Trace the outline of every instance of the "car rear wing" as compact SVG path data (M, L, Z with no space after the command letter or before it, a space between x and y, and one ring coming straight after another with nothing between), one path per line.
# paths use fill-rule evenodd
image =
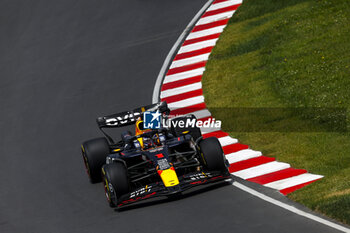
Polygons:
M97 122L98 126L100 129L105 128L117 128L135 124L137 120L139 117L143 118L143 112L149 111L154 112L158 111L162 114L169 115L170 111L168 107L166 102L160 102L155 104L149 105L143 107L137 108L131 111L127 111L113 114L111 115L100 117L97 118Z

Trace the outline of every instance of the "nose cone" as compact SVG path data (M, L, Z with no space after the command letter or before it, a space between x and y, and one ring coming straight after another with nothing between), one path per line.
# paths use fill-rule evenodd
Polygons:
M179 181L177 175L173 166L168 169L164 170L158 170L158 173L161 178L163 182L165 187L170 187L175 186L179 184Z

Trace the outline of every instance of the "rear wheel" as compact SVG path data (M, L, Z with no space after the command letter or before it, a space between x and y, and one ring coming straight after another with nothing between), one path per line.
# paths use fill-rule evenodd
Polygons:
M108 141L104 138L97 138L84 142L81 147L82 151L82 155L84 160L85 167L91 183L97 183L101 181L101 169L104 164L105 164L107 155L110 153Z
M193 138L195 140L202 136L201 132L199 128L195 126L194 127L188 126L190 127L179 127L179 124L173 124L172 122L171 127L171 131L174 135L175 136L180 136L184 134L190 134ZM178 117L171 120L171 121L176 122L180 122L182 121L186 123L188 121L194 121L196 125L197 118L192 114L189 114L189 115ZM173 126L176 125L176 127Z
M104 183L105 193L110 206L112 207L116 207L118 198L130 192L130 185L126 166L122 163L118 162L116 163L108 164L103 166L102 171L103 181Z
M199 142L200 152L200 156L204 166L208 171L217 171L228 172L228 170L226 164L226 159L223 152L221 145L218 139L214 137L211 137L204 139Z

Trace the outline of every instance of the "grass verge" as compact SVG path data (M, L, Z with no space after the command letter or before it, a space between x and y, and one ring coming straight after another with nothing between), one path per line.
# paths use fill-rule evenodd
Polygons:
M348 0L246 0L231 20L210 57L203 79L203 87L207 105L215 117L223 121L223 129L242 142L249 145L254 149L262 151L264 155L276 157L280 161L289 162L292 167L306 169L312 173L325 175L324 178L289 195L290 198L307 206L312 209L350 225L350 135L349 131L350 79L350 5Z

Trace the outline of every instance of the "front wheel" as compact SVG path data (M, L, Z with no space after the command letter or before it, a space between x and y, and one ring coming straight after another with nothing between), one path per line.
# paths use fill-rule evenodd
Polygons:
M122 163L118 162L116 163L108 164L103 166L102 171L103 182L104 182L105 193L110 206L112 207L116 207L118 198L130 192L130 185L126 166Z
M211 137L204 139L199 142L200 152L200 156L204 166L208 171L217 171L228 172L228 169L226 165L226 159L223 152L221 145L218 139L214 137Z
M106 158L110 152L109 145L106 139L104 138L97 138L84 142L81 146L82 154L87 173L90 179L91 184L92 183L97 183L101 181L101 169L103 165L106 161Z

